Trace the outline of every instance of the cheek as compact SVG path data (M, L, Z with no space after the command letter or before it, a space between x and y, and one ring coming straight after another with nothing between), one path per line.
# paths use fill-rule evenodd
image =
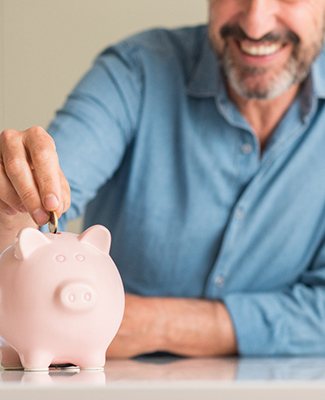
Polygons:
M238 0L210 0L209 5L209 24L213 26L216 29L222 27L224 24L232 22L238 14L240 10L238 8Z
M220 52L224 46L224 40L221 38L220 33L221 28L226 24L228 24L233 18L233 8L225 6L225 0L214 0L210 1L209 14L209 35L214 47ZM232 2L232 0L227 0L227 1Z
M319 40L323 37L324 30L325 14L325 0L318 0L314 1L306 1L303 7L298 7L292 12L286 14L291 16L288 21L288 25L291 30L298 35L302 43L308 44Z

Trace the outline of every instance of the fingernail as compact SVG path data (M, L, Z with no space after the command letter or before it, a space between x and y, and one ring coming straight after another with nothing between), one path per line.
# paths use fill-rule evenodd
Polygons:
M32 214L33 217L36 223L40 226L41 226L47 223L49 219L49 215L43 210L39 208L40 209L36 209Z
M58 208L59 206L59 202L57 197L54 194L50 194L45 197L44 202L45 207L50 210L54 210Z

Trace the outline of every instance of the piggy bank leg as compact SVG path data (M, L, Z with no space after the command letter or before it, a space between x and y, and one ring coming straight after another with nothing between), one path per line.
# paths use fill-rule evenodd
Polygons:
M43 351L39 351L28 350L30 351L26 351L21 354L21 362L25 370L32 371L39 371L48 370L49 367L52 362L53 358L53 355Z
M96 370L103 370L105 365L106 359L106 355L104 350L104 352L96 353L92 352L94 353L85 354L82 358L78 360L76 364L81 368L79 369Z
M1 344L1 364L4 369L9 369L13 370L18 369L23 369L19 355L13 348L6 343Z

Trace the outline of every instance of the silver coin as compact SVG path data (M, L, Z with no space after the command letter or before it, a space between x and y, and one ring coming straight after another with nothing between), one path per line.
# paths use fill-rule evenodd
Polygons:
M55 212L53 211L51 211L50 214L49 223L48 221L48 226L50 233L57 233L58 227L58 218Z

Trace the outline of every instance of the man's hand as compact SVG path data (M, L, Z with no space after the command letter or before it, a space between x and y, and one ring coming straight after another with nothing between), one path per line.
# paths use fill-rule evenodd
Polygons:
M214 301L190 299L143 297L127 294L124 317L119 332L108 349L107 356L117 358L126 358L157 351L164 351L186 356L220 356L236 354L237 350L235 335L231 320L226 308L222 303Z
M29 213L37 225L44 225L48 220L48 211L55 211L59 217L69 208L70 202L70 191L68 183L63 174L59 164L54 142L50 135L43 129L39 127L33 127L24 131L6 130L0 134L0 218L2 226L4 221L8 220L8 216L14 217L17 213Z

